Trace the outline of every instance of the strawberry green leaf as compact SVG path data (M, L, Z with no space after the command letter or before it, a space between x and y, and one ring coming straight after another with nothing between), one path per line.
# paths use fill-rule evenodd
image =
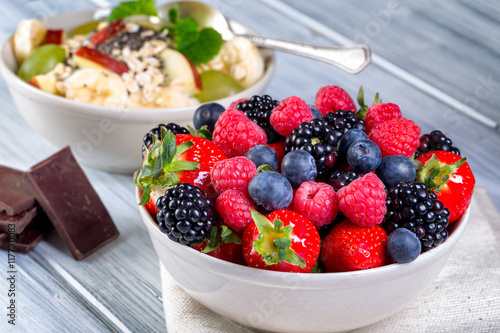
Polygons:
M283 222L277 218L272 223L263 215L251 209L251 214L254 221L260 234L257 240L254 241L253 246L258 253L262 255L262 258L266 265L275 265L281 262L286 262L292 265L298 266L302 268L306 266L305 260L296 253L291 247L292 242L291 240L292 226L290 225L283 227Z
M143 193L141 199L141 200L139 203L139 205L144 205L149 202L150 198L150 194L152 186L151 183L144 188Z
M176 160L178 161L173 161L169 166L167 170L171 172L182 171L192 170L196 170L200 168L200 163L192 161L184 161Z
M417 181L422 182L430 189L438 193L442 190L450 176L463 164L468 160L465 157L453 163L449 164L443 164L442 166L440 161L434 153L431 158L424 164L417 168L417 175L416 177Z

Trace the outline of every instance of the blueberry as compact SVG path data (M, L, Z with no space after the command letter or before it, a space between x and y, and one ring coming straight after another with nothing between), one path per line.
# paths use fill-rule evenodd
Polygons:
M259 173L253 177L248 186L248 193L255 203L255 204L260 206L269 211L273 211L279 209L284 209L289 206L293 198L293 190L291 184L284 176L277 172L271 171L268 171Z
M311 154L304 150L293 150L285 155L282 161L281 166L281 172L289 181L293 188L297 188L304 182L311 181L315 179L317 175L317 170L316 163L314 158Z
M387 241L387 247L389 256L397 263L406 263L414 261L419 255L421 253L422 247L421 241L417 238L416 234L409 230L405 228L397 228L389 234Z
M380 148L378 147L376 143L370 140L357 140L349 146L349 148L347 151L347 161L350 167L355 171L359 173L366 173L370 172L374 170L378 167L382 160Z
M195 112L193 117L193 121L195 129L199 130L202 126L207 125L207 129L211 132L213 132L215 123L222 112L223 113L226 109L221 105L217 103L208 103L202 105L197 108Z
M309 105L310 108L313 115L313 118L321 119L323 116L319 110L315 107L311 105Z
M256 145L248 150L248 151L244 156L254 162L257 168L261 165L267 164L275 171L277 171L279 166L278 161L278 157L276 151L270 147L266 145Z
M356 141L361 140L368 140L368 135L362 130L354 128L345 133L341 138L338 143L338 150L339 154L343 154L347 153L347 151L350 145Z
M416 170L414 165L411 159L403 155L390 155L384 157L376 170L376 174L380 179L386 186L387 188L391 188L397 184L403 181L407 181L411 182L415 180L416 174Z

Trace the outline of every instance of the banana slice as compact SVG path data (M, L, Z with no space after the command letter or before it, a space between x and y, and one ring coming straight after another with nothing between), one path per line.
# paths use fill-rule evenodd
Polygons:
M196 98L192 97L176 87L157 87L152 90L139 90L131 94L127 104L127 108L170 108L191 106L195 106L200 104Z
M250 86L260 79L264 72L264 60L258 48L249 39L239 36L225 42L222 46L217 56L207 64L201 66L201 70L207 70L209 69L218 70L230 75L244 87L246 88Z
M110 107L123 107L127 104L128 94L125 84L119 75L108 70L92 68L86 68L77 70L65 80L58 83L57 87L60 92L67 98L83 102Z
M44 42L47 33L47 29L45 25L41 20L37 19L29 19L20 21L16 30L12 37L12 43L14 54L19 64L23 62L30 53Z

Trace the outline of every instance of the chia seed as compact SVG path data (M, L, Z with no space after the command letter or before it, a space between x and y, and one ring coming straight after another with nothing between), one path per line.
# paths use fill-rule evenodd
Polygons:
M136 51L140 49L146 41L154 40L158 40L167 41L164 35L160 33L145 27L140 26L138 30L133 32L128 31L124 31L117 34L111 37L111 38L97 46L97 50L101 52L106 54L111 55L113 49L118 49L122 50L126 45L130 50L134 50Z

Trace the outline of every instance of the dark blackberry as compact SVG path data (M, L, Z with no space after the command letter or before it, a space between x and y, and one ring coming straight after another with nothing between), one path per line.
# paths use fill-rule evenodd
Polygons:
M158 222L160 231L164 232L171 240L188 245L195 242L200 242L208 236L213 225L213 218L212 203L203 193L199 187L188 183L179 183L165 191L165 195L158 198L156 205L158 212L156 217Z
M341 136L348 131L355 128L364 131L366 130L366 128L364 120L356 116L355 112L351 111L338 110L334 112L329 112L322 117L331 126L336 130L340 132L340 136Z
M283 137L276 132L270 123L270 118L272 111L279 103L279 101L272 99L272 97L268 95L253 95L249 100L241 102L237 104L236 109L244 112L247 117L256 123L262 128L266 131L267 136L268 140L267 143L277 142Z
M432 190L428 190L425 184L418 182L400 182L389 190L386 201L387 209L386 219L383 223L384 228L390 233L397 228L405 228L415 233L422 243L422 250L426 251L443 243L448 237L447 227L450 214L449 210L445 208L441 201L437 199L437 195Z
M337 170L332 172L329 179L329 184L337 191L341 188L348 185L353 181L358 178L359 178L364 174L359 174L354 171L355 170L350 170L343 172Z
M423 154L431 151L438 150L449 151L458 155L461 156L460 152L458 148L453 146L453 142L439 130L435 130L430 133L422 135L420 138L420 144L415 153L414 158L418 158Z
M142 154L144 158L145 150L145 145L148 149L152 146L153 140L152 135L155 135L158 140L161 136L161 128L165 128L168 131L174 134L189 134L189 133L188 129L177 124L173 123L172 123L165 124L160 124L155 127L148 132L144 137L143 139Z
M330 170L334 165L338 156L336 147L339 139L343 134L336 130L323 119L313 119L309 122L303 122L288 135L285 142L285 154L291 151L299 149L307 151L314 157L318 173L316 179L322 179L326 178Z

